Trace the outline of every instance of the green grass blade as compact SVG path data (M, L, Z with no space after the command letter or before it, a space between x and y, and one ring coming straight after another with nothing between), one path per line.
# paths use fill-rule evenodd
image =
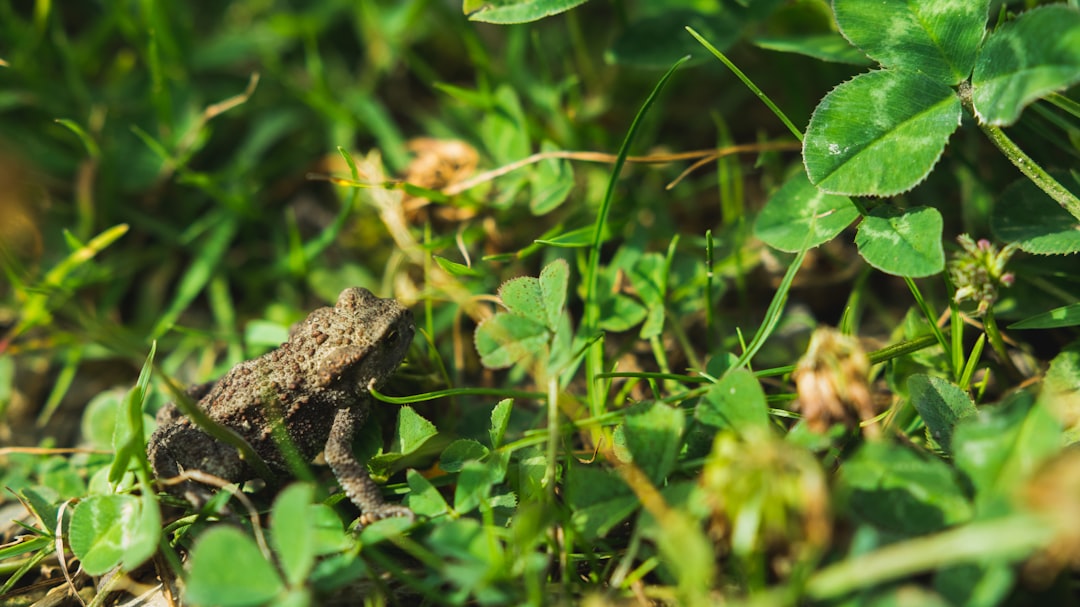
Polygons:
M670 67L653 89L635 116L619 150L603 200L595 223L593 240L588 262L586 301L586 319L589 328L594 328L598 321L598 309L595 297L600 250L605 232L604 228L610 211L616 185L629 152L630 146L637 133L641 122L675 71L684 63L690 59L687 55Z
M769 97L762 92L752 81L721 52L696 32L693 28L687 27L687 31L736 75L781 121L800 142L803 140L803 134Z
M596 296L598 282L600 250L605 232L605 227L619 176L629 153L630 146L636 135L643 119L675 71L684 63L689 60L689 56L682 58L669 68L655 86L635 116L619 150L604 197L595 224L592 246L589 252L586 272L584 278L586 282L585 310L583 328L584 334L595 334L599 321L599 307ZM602 369L603 346L595 345L588 352L586 359L586 372L588 377L589 405L594 415L601 413L603 398L597 391L597 384L592 380Z

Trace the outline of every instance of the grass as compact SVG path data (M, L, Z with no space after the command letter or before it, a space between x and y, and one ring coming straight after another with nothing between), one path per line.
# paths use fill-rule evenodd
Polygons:
M115 604L151 587L186 604L322 604L333 600L441 604L649 603L786 605L878 602L917 596L922 604L1009 605L1073 594L1076 539L1075 388L1080 367L1074 307L1080 287L1066 230L1032 236L1001 253L1002 211L1013 199L1025 214L1067 222L1010 163L1018 156L1057 186L1055 199L1074 201L1065 169L1075 166L1076 92L1056 93L999 134L1018 152L1004 158L968 114L918 188L888 198L827 196L806 180L799 141L817 102L867 64L822 61L839 38L824 2L762 3L712 14L676 3L592 2L535 23L501 26L466 20L459 4L438 2L186 3L23 4L0 2L0 263L0 477L13 523L0 525L0 597L16 602L65 585L91 604ZM362 528L324 465L275 492L228 486L201 512L159 490L144 456L156 409L286 340L289 327L351 285L396 298L414 311L418 331L405 365L375 396L382 402L354 445L391 501L408 503L420 520L388 519ZM874 253L893 228L911 248ZM1038 237L1057 254L1035 255L1027 243ZM808 54L774 52L779 40ZM765 205L780 220L762 229Z

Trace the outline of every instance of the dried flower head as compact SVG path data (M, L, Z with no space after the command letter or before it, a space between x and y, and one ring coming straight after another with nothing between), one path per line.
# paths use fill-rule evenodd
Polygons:
M421 137L410 140L407 144L407 149L416 155L406 169L405 182L432 190L439 190L458 182L472 174L476 169L479 157L475 148L461 140L443 140Z
M824 327L816 330L813 334L806 354L800 359L792 376L796 386L798 397L794 407L802 412L809 428L816 432L824 432L832 423L841 422L849 425L870 420L878 414L868 384L870 364L869 358L855 337L843 334L832 328ZM864 431L869 436L876 436L878 432L877 425L868 425Z
M958 304L969 300L977 303L976 316L983 316L998 299L998 288L1011 286L1014 281L1014 275L1010 272L1005 272L1005 266L1017 249L1016 243L1010 244L1000 250L984 238L976 242L968 234L961 234L957 239L963 250L956 253L948 265L949 276L957 290L953 298Z

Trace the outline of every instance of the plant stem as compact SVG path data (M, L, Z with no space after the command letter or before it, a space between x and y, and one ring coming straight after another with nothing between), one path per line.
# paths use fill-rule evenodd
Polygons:
M915 299L917 304L925 317L935 338L946 353L950 368L954 366L951 350L951 343L946 338L936 323L936 316L923 297L917 286L910 277L905 276L904 279L912 293ZM950 369L955 373L957 369Z
M559 395L558 376L554 374L547 381L547 405L548 409L547 430L547 459L544 480L545 494L549 504L555 503L555 499L558 447L561 435L559 429L558 418L558 399Z
M1016 146L1004 133L999 127L988 125L979 125L992 141L1021 172L1056 201L1074 217L1080 220L1080 200L1063 186Z
M1000 331L998 327L992 310L988 310L984 318L984 327L985 333L989 339L992 348L1009 374L1017 378L1022 378L1022 375L1010 358Z
M1006 157L1016 167L1036 185L1056 201L1074 217L1080 220L1080 199L1069 191L1043 169L1020 149L1012 140L1007 137L1000 127L983 123L977 120L979 127L990 140ZM964 83L959 88L959 94L962 104L968 112L977 117L972 100L970 83Z
M1053 534L1053 529L1033 517L1025 515L1012 515L1006 518L976 522L938 533L889 545L867 554L860 555L819 570L807 583L806 590L809 597L818 600L836 598L862 588L870 588L884 582L957 564L983 562L990 558L1012 560L1024 557L1047 543Z

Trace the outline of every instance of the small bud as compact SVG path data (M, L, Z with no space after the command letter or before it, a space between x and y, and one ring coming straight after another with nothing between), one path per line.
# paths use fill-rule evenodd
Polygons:
M963 250L955 254L948 266L949 275L955 288L954 301L960 303L967 301L976 302L975 316L983 316L998 299L998 288L1011 286L1015 280L1015 275L1004 271L1005 266L1017 248L1013 243L999 251L989 240L982 239L976 242L968 234L961 234L957 239Z

